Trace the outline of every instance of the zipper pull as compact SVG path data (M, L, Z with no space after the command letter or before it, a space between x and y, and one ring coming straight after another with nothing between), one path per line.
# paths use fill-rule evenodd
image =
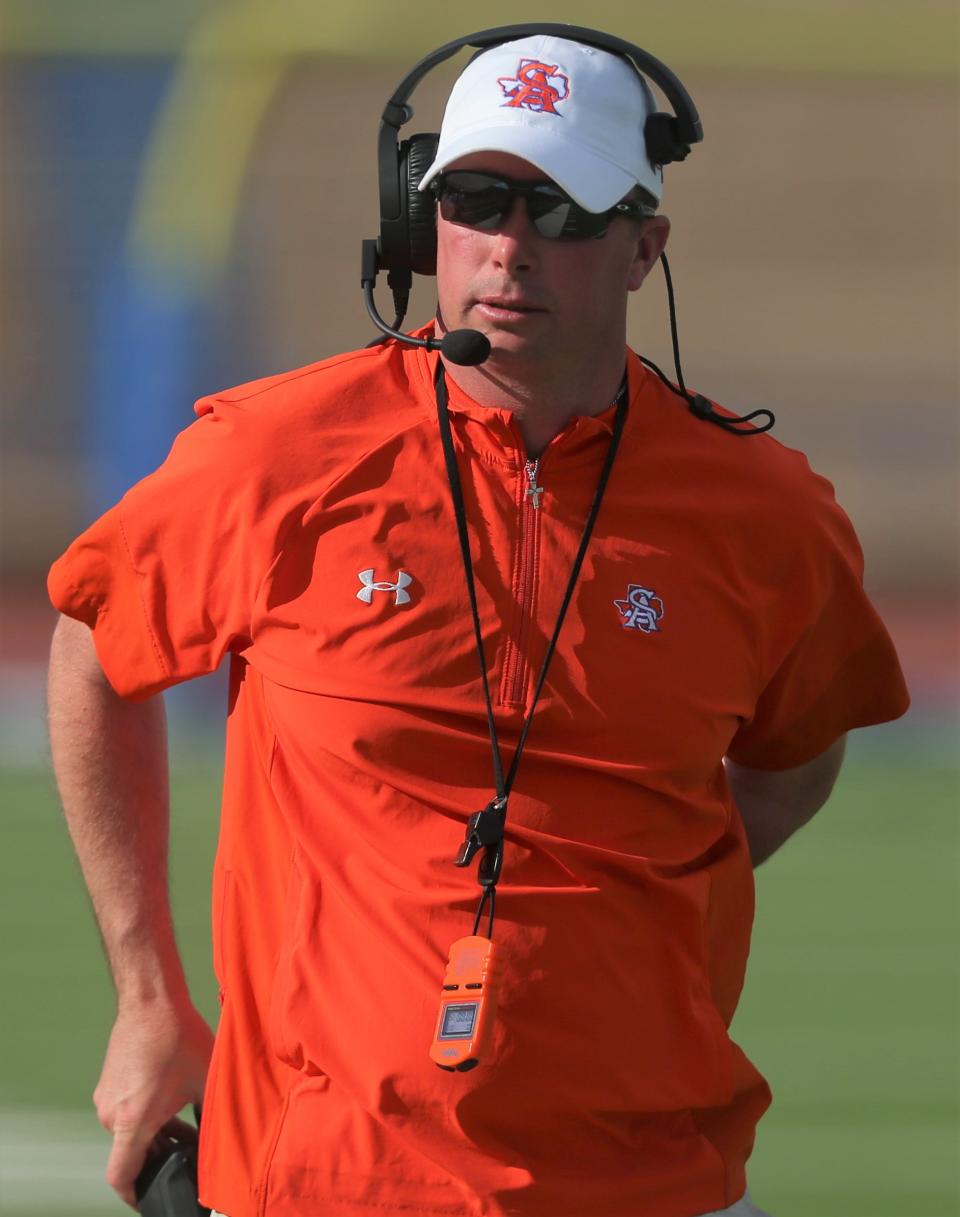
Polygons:
M540 506L540 499L544 492L543 486L537 486L537 480L539 460L533 461L527 460L525 464L525 471L528 481L528 485L525 491L525 496L531 499L533 507L536 511Z

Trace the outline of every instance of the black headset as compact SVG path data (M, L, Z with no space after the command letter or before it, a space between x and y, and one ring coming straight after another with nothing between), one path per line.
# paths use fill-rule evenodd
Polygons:
M655 168L686 159L692 145L703 140L702 124L692 98L675 74L653 55L630 42L590 28L554 23L523 23L477 32L447 43L420 60L401 81L383 109L378 134L380 237L362 241L361 280L367 311L381 333L372 346L389 337L429 349L441 349L452 363L469 365L483 362L491 352L488 339L476 330L450 331L444 339L408 337L399 330L406 314L413 274L435 275L437 254L436 201L432 193L418 191L419 183L436 158L439 133L420 133L401 140L399 130L415 113L407 100L426 73L464 48L474 47L477 54L503 43L534 36L553 36L591 46L626 59L640 77L656 83L675 111L649 113L643 127L648 158ZM687 390L681 371L673 285L665 254L660 259L666 280L677 385L672 384L661 370L647 358L640 356L670 390L682 398L695 416L740 435L756 435L770 429L776 420L769 410L757 410L741 419L717 413L705 397ZM386 269L397 315L390 328L377 312L373 292L378 272ZM769 419L764 425L750 425L763 414Z
M482 51L507 42L538 35L558 37L589 45L627 59L641 77L647 77L660 87L676 114L652 113L647 117L643 131L650 163L658 167L686 158L693 144L703 139L702 126L692 99L675 74L651 54L630 42L592 29L563 24L528 23L494 28L465 36L447 43L420 60L401 81L383 109L378 136L380 235L376 243L376 270L391 271L391 286L409 288L410 274L434 275L436 270L436 204L432 194L417 191L420 181L436 156L439 139L438 133L421 133L399 140L400 128L414 115L408 99L422 78L432 69L467 46Z

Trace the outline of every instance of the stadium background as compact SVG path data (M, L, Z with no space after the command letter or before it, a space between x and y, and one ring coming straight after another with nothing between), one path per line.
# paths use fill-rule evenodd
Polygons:
M0 868L5 973L0 1085L0 1208L12 1216L121 1212L101 1181L106 1144L88 1104L112 1015L109 982L48 775L42 716L42 665L54 617L43 596L44 570L81 526L161 457L201 393L361 345L370 335L357 282L359 239L376 233L374 138L380 107L415 58L471 27L534 19L587 23L638 41L670 64L690 88L704 119L706 142L668 174L666 198L687 382L738 409L773 406L780 440L803 449L834 483L864 542L869 585L899 644L916 704L905 721L859 736L830 810L758 874L758 921L750 975L734 1034L772 1080L776 1103L761 1127L751 1178L756 1199L779 1217L947 1217L958 1212L957 750L958 8L949 0L681 0L670 6L489 3L474 17L442 4L328 6L294 0L264 2L4 0L0 9L0 395L3 427L0 490L0 770L6 810ZM213 1017L206 880L214 842L223 691L216 678L170 696L174 765L173 879L176 917L200 1004ZM633 305L631 341L669 369L665 294L656 275ZM434 73L413 98L419 115L407 130L433 129L454 67ZM430 315L431 284L415 291L410 323Z

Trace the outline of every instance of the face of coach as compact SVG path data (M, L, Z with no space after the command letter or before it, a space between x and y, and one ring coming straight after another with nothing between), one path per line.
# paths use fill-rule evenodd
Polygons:
M616 396L624 372L628 294L638 289L665 247L671 225L665 216L618 213L611 217L603 235L561 240L541 233L530 218L528 197L520 192L491 224L458 223L456 205L437 209L438 330L475 329L489 337L492 355L476 368L446 364L446 373L479 404L513 411L531 456L537 455L573 416L603 413ZM601 216L621 202L660 203L661 173L649 160L644 137L645 120L656 109L652 93L640 74L622 57L551 35L537 35L500 45L475 57L457 80L447 101L436 158L419 183L422 191L439 175L465 171L489 174L515 184L550 183L586 213Z
M473 328L489 336L493 352L483 370L532 383L595 379L600 368L615 367L619 377L623 368L628 293L638 290L666 245L671 223L663 214L647 218L622 216L612 219L604 237L572 241L551 240L540 235L529 218L526 201L518 198L495 231L484 231L438 217L437 273L438 313L443 329ZM522 182L549 181L545 174L529 162L506 152L478 152L455 161L449 168L491 172Z

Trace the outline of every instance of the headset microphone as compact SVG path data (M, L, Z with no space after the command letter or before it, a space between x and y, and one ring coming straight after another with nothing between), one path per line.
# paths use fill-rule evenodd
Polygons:
M428 339L416 338L401 331L396 327L402 318L398 318L394 327L388 326L377 310L373 295L373 290L377 274L376 263L377 252L375 240L363 240L361 281L366 307L371 320L385 335L408 344L423 347L429 350L440 350L447 361L460 366L475 366L484 362L491 354L491 344L486 335L479 331L470 329L461 329L447 332L442 339Z
M448 332L440 342L440 351L450 363L462 366L474 366L484 362L491 354L491 344L486 335L479 331L468 329L461 329Z

